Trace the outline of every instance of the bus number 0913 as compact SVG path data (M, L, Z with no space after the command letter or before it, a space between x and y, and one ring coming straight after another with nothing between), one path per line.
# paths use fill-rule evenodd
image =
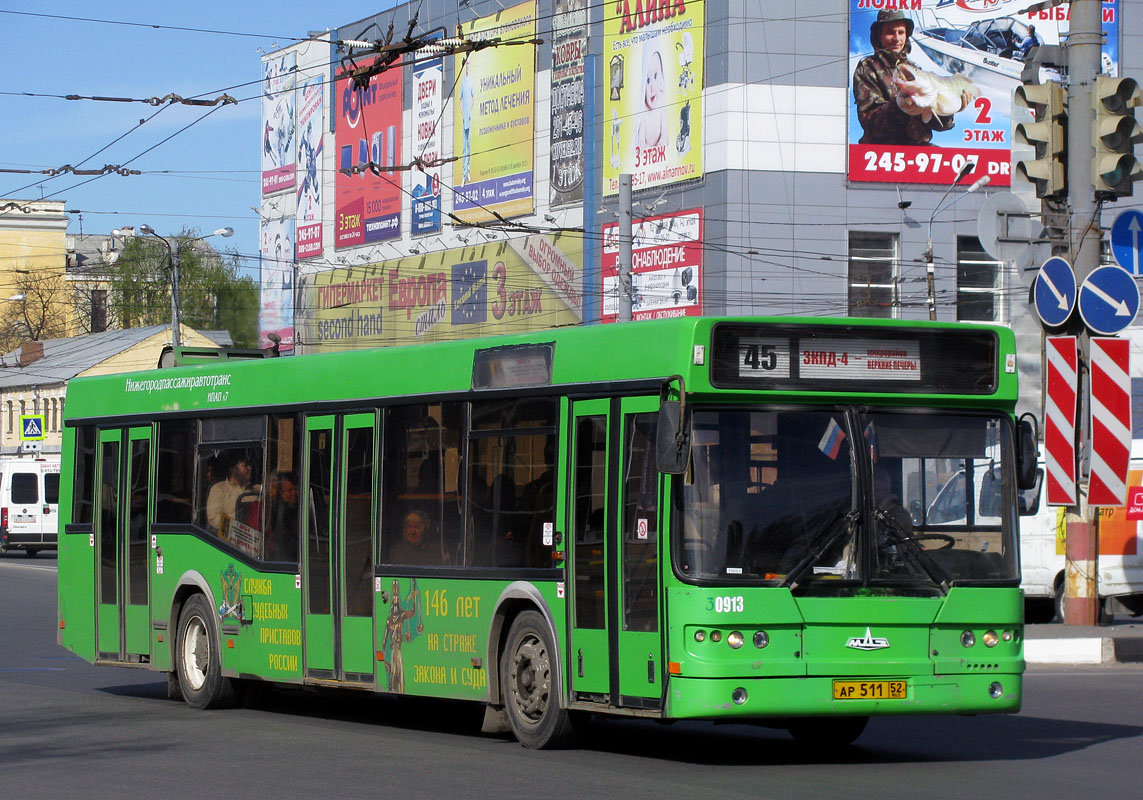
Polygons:
M721 613L744 612L744 598L741 596L718 596L716 597L709 597L707 603L707 610Z

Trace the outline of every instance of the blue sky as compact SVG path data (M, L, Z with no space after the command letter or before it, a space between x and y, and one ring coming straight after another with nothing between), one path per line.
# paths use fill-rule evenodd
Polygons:
M232 239L213 239L214 246L239 251L252 271L257 270L258 216L250 207L260 205L260 107L258 95L262 50L271 51L313 31L342 26L396 5L393 0L374 0L372 4L334 0L311 3L200 0L184 3L78 2L0 2L0 25L4 31L3 66L6 79L0 89L0 118L4 145L0 169L44 170L71 164L95 169L127 163L144 175L89 178L67 175L44 181L47 176L0 173L0 198L29 199L44 197L65 201L70 214L68 232L106 233L118 227L147 223L163 236L192 226L204 234L228 225L237 231ZM142 103L115 103L28 96L23 93L148 98L174 93L184 97L215 97L225 92L241 102L222 107L182 133L178 132L211 109L179 106L158 108ZM171 29L190 28L249 34L240 36ZM95 153L130 131L126 137L103 152Z

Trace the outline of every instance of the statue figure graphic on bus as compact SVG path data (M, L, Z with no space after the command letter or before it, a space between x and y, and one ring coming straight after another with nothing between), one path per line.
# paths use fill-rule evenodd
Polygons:
M403 693L404 688L402 644L410 642L423 631L418 605L418 592L415 577L411 582L409 591L402 602L398 580L393 580L390 598L390 612L384 623L385 632L382 644L389 691Z

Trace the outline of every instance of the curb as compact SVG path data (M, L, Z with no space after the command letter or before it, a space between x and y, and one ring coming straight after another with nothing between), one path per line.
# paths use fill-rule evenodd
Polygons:
M1124 638L1100 637L1094 638L1028 639L1024 641L1025 661L1030 664L1087 664L1130 663L1143 662L1143 638Z

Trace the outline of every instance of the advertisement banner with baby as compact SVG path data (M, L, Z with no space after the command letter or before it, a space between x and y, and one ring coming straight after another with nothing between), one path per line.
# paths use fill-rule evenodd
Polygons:
M1020 0L903 0L899 1L851 0L849 43L850 106L848 117L849 180L948 185L968 162L975 164L965 181L988 177L993 186L1010 186L1012 96L1037 45L1058 45L1068 32L1068 4L1026 14ZM1118 74L1118 0L1103 0L1104 42L1102 62L1104 74ZM1039 71L1040 81L1064 79L1059 70L1047 65Z
M615 13L608 12L604 20L604 67L608 72L603 84L604 138L603 169L605 196L617 195L620 174L631 174L633 189L638 190L703 177L702 138L703 36L705 3L697 2L661 3L645 11L640 3L619 2Z

